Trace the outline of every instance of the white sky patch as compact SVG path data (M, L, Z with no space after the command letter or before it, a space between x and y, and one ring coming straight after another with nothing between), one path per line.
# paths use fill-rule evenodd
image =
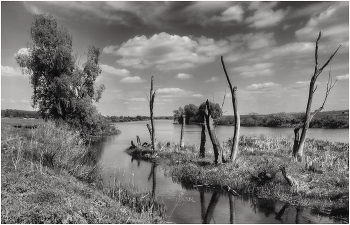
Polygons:
M5 104L9 104L16 103L13 99L1 99L1 101L4 105L5 102Z
M21 72L16 71L15 69L9 66L1 66L1 76L12 77L17 76L15 77L22 76ZM27 77L25 76L23 75L23 77Z
M146 81L142 79L138 76L133 76L135 77L126 77L120 80L120 82L125 83L142 83Z
M176 78L181 79L187 79L192 78L192 75L184 73L180 73L176 75Z
M247 89L251 90L255 90L264 89L272 87L277 87L281 85L276 83L270 82L266 82L268 83L263 83L253 84L249 86L247 86Z
M152 67L161 70L171 70L191 68L214 61L217 56L228 52L230 49L227 41L223 40L217 41L203 36L199 38L191 38L187 36L171 35L162 31L163 33L155 34L149 38L143 35L132 38L122 44L118 50L109 53L121 56L123 58L116 61L121 65L136 68L148 68Z
M114 67L107 65L101 64L100 66L102 70L102 74L106 74L111 75L120 76L124 77L129 75L130 73L130 71L125 69L118 69Z
M250 5L250 9L256 9L256 10L253 16L247 17L245 22L250 23L249 27L262 28L274 26L280 23L283 19L288 13L288 10L284 10L280 9L275 11L272 9L277 5L273 2L266 2L268 3L258 2L259 3L252 2Z
M210 79L205 81L206 82L214 82L218 81L218 78L216 77L211 77Z
M336 77L336 79L341 80L348 80L349 78L349 74L345 74L347 75L341 75Z

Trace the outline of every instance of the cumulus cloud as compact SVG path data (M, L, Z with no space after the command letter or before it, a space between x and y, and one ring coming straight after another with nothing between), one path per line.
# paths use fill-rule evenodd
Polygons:
M144 102L148 101L144 98L131 98L127 100L130 102Z
M176 78L181 79L188 79L192 77L192 75L184 73L180 73L176 75Z
M183 90L179 88L161 88L157 90L157 93L160 94L182 94L186 92L186 91Z
M236 5L230 7L221 13L219 16L215 16L211 17L208 21L213 22L229 22L233 21L240 22L243 20L244 11L242 7L240 5Z
M131 72L125 69L118 69L114 67L107 65L101 64L100 66L102 70L102 74L114 75L119 76L128 76L130 73Z
M248 17L247 17L245 21L250 24L249 27L260 28L262 28L274 26L280 23L284 17L288 14L288 10L284 10L280 9L275 11L271 8L273 8L278 4L275 2L251 2L250 6L248 8L252 10L256 10L252 16Z
M277 87L281 85L276 83L270 82L266 82L268 83L263 83L253 84L249 86L247 86L247 89L250 90L258 90L265 89L265 90L270 88L273 87Z
M211 79L204 81L207 82L214 82L218 81L218 78L217 77L214 77L210 78Z
M231 36L229 38L234 45L244 45L250 50L254 50L275 46L276 42L274 38L274 33L270 32L270 33L259 32L257 33L239 34Z
M187 36L171 35L162 31L162 33L156 34L149 38L143 35L141 36L137 36L125 42L116 50L112 51L108 50L109 54L114 54L122 57L123 58L116 61L123 66L127 66L135 68L145 68L154 67L160 70L168 70L192 68L215 60L218 55L226 53L231 50L228 41L226 40L215 41L214 39L204 37L196 38L191 38ZM107 49L113 49L110 45Z
M204 96L201 94L193 94L192 97L197 98L202 98Z
M274 72L272 68L274 64L272 63L260 63L256 64L247 66L242 66L234 68L232 69L235 71L240 72L240 75L243 76L249 77L260 76L264 76L273 75Z
M1 64L1 76L12 77L17 76L21 76L21 72L16 71L13 67L7 66L2 66Z
M310 19L303 28L300 29L295 32L296 37L301 41L315 41L320 30L323 33L322 40L328 42L340 44L348 42L349 38L349 23L348 19L349 15L349 2L337 2L328 7L328 8L320 13L313 16Z
M347 75L341 75L336 77L336 79L341 80L348 80L349 78L349 74L345 74Z
M142 83L146 81L142 79L138 76L133 76L135 77L126 77L120 80L120 82L125 83Z

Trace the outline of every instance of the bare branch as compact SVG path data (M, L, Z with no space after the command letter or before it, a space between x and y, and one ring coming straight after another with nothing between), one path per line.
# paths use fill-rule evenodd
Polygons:
M313 91L314 94L317 89L318 85L317 84Z
M232 90L232 88L233 88L228 75L225 65L223 60L223 56L221 56L221 60L223 67L223 69L225 73L227 80L228 84L229 82L230 90Z
M322 33L320 30L319 35L316 41L315 52L315 69L314 76L317 74L318 70L318 42L320 39L322 35Z
M323 72L322 71L329 63L337 52L341 46L340 44L339 46L336 50L330 57L326 63L319 69L319 73Z

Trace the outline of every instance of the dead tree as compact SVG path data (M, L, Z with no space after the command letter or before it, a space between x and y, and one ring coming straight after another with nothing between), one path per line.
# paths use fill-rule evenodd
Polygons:
M329 77L328 79L326 93L322 106L316 110L311 114L311 107L314 94L317 88L317 85L315 86L316 81L318 77L322 72L323 70L330 62L339 49L340 45L335 51L329 58L327 62L320 68L318 64L318 42L323 34L319 31L319 35L316 41L315 54L315 67L314 74L311 79L309 89L309 94L308 99L305 116L305 119L302 124L294 129L295 139L293 149L293 155L297 161L302 161L303 153L304 146L308 129L311 121L314 116L323 109L324 105L331 90L334 86L337 81L333 82L332 83L331 74L329 71ZM302 127L301 135L299 135L299 132Z
M203 116L204 121L203 121L201 133L201 141L200 148L199 157L204 158L205 158L205 149L206 139L206 135L205 131L206 121L205 116Z
M235 130L234 128L233 143L231 148L230 159L233 163L234 162L238 154L238 144L239 140L240 124L240 116L238 110L238 103L236 94L237 88L236 86L233 87L230 80L227 72L225 66L223 59L223 56L221 56L221 60L222 64L227 80L228 81L232 97L232 101L234 113L235 125L234 124Z
M184 113L182 116L181 134L180 135L180 149L183 149L184 147L184 132L185 120L186 116Z
M153 152L155 151L155 132L154 123L153 110L154 100L156 92L154 91L153 90L153 76L151 77L151 81L150 98L150 113L151 127L150 131L152 148Z
M221 157L219 157L222 153L222 149L220 145L220 143L217 137L213 119L211 115L211 112L208 99L207 99L206 103L206 107L205 114L207 127L208 133L209 135L213 146L214 156L215 157L214 162L216 164L221 163L222 161Z

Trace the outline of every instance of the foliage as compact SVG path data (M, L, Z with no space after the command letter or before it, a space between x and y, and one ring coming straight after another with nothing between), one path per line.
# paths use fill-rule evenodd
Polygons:
M4 109L6 110L1 110L1 115L2 119L4 117L19 118L17 117L24 118L33 118L37 119L41 118L40 113L36 111L17 110L15 109Z
M82 66L77 63L73 54L72 43L72 37L66 28L58 27L56 19L51 15L43 15L35 15L35 20L30 29L30 37L32 42L28 46L29 51L16 54L15 58L20 67L24 69L30 76L30 81L34 90L32 95L33 107L38 107L43 118L66 121L75 128L79 129L85 136L94 132L100 129L101 117L92 101L98 101L105 88L102 84L98 89L95 85L96 79L101 72L99 64L100 50L94 46L90 46L87 53L87 60Z
M185 123L187 124L194 123L203 123L204 112L205 112L206 107L206 103L204 102L198 107L193 104L189 104L184 106L183 110L180 106L178 110L174 110L173 113L174 121L176 121L181 124L182 124L182 115L184 114L186 115L186 119ZM215 104L211 102L209 102L210 108L212 112L213 119L215 120L221 117L223 112L219 104Z
M302 113L286 113L282 112L282 113L263 115L254 114L244 115L241 116L241 126L254 126L277 127L291 127L299 125L305 118L305 115ZM349 119L348 110L342 111L319 112L313 119L310 124L310 128L349 128ZM234 125L234 116L221 116L217 122L218 125Z
M50 223L111 224L141 223L145 224L164 223L164 219L153 215L155 210L142 210L131 204L120 204L109 196L110 191L102 189L100 182L96 180L91 184L81 181L81 177L86 177L92 165L91 160L96 156L85 146L80 146L77 142L81 137L62 127L58 128L52 124L46 123L39 127L35 134L44 136L40 137L32 136L31 131L24 129L16 129L11 126L2 124L1 129L1 169L2 173L1 184L1 222L16 224L20 223L29 224ZM32 155L36 152L45 152L46 148L56 145L54 150L59 151L53 167L43 165L43 161L38 160ZM130 193L130 189L126 184L120 187L121 193L128 193L128 196L123 195L123 201L128 201L132 203L135 196ZM71 160L60 160L68 157L62 157L65 153L74 156L77 151L68 151L76 148L81 148L79 152L84 153L78 157L84 161ZM149 198L142 199L143 205L150 205ZM145 196L141 192L137 192L137 196ZM33 144L43 148L33 148ZM61 162L70 162L70 166ZM15 169L14 162L17 164ZM55 135L64 135L60 137Z

